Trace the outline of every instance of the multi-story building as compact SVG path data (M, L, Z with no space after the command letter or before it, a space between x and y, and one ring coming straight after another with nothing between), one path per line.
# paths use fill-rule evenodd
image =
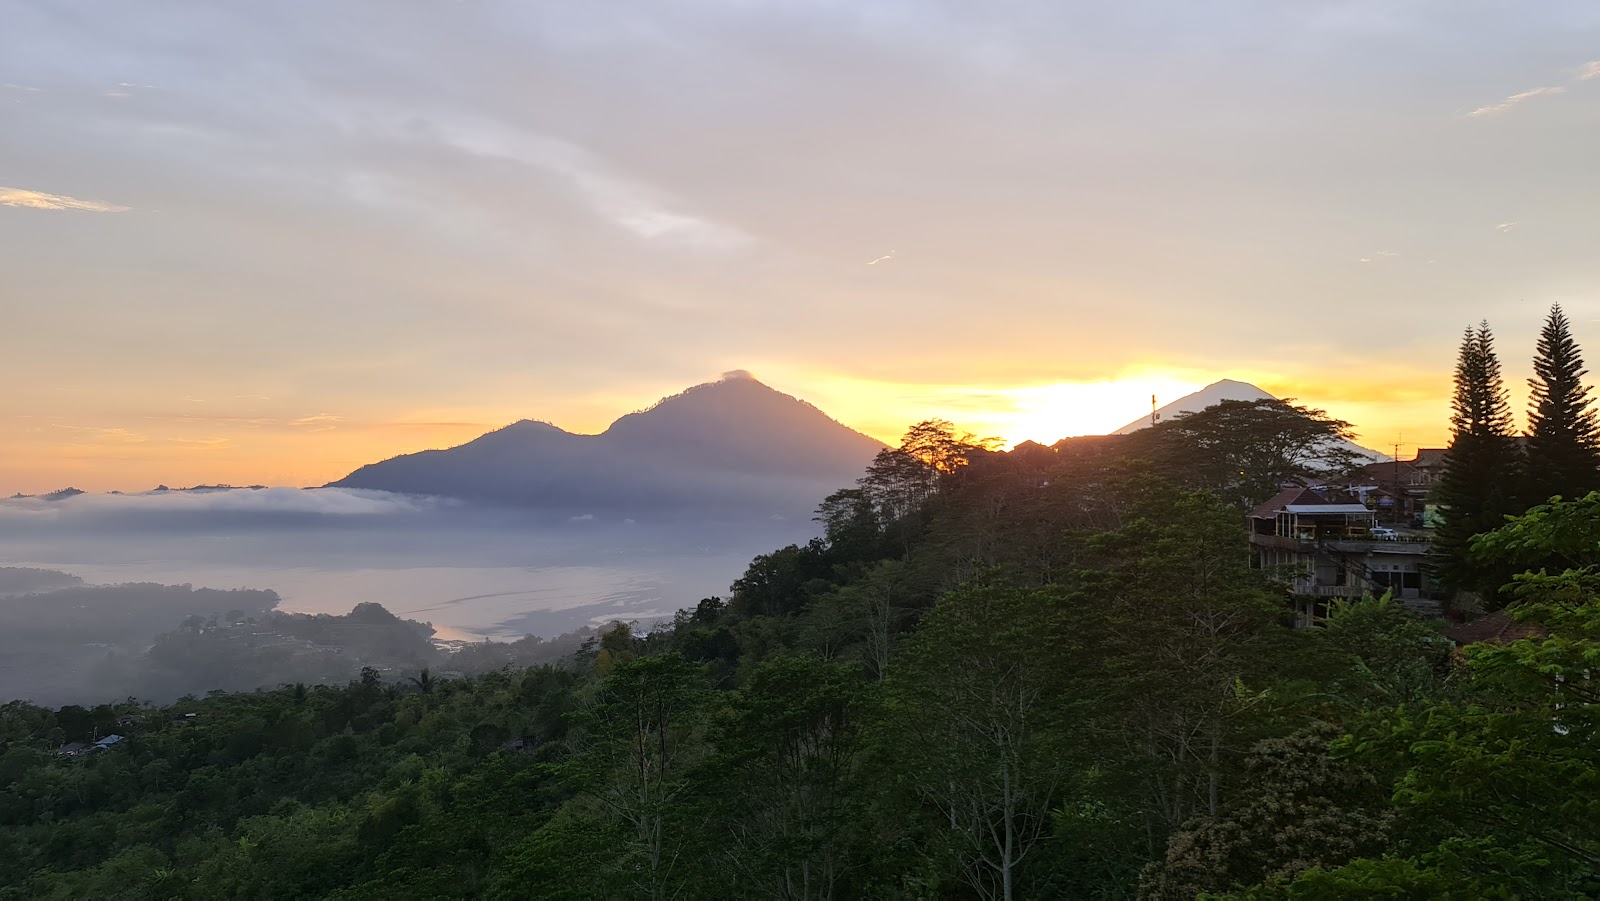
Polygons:
M1333 503L1309 488L1290 487L1249 513L1250 539L1260 567L1281 569L1291 586L1298 625L1310 625L1326 614L1329 600L1392 592L1396 599L1418 608L1429 608L1430 587L1424 564L1430 541L1379 528L1377 511L1361 503Z

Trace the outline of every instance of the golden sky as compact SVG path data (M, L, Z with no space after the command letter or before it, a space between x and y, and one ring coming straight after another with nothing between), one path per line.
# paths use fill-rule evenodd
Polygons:
M1349 419L1374 449L1444 443L1450 374L1461 329L1483 318L1493 325L1519 412L1537 326L1552 302L1565 306L1580 340L1600 338L1600 167L1600 7L1582 1L1461 6L1448 0L1085 4L623 0L606 4L310 2L200 6L169 0L83 10L54 0L13 0L0 40L0 493L210 483L321 484L375 459L459 442L524 417L582 432L735 367L886 441L930 415L1012 442L1107 431L1217 378L1240 379Z

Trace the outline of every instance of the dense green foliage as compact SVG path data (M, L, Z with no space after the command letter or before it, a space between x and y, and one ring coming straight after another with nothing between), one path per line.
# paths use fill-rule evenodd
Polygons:
M1350 423L1329 417L1325 411L1292 404L1284 399L1266 398L1255 400L1226 400L1198 412L1181 415L1129 435L1129 454L1154 462L1176 484L1210 491L1225 499L1235 499L1247 509L1279 492L1285 483L1299 476L1344 477L1364 461L1349 441L1355 436Z
M371 669L346 684L188 698L169 707L39 708L15 702L0 709L0 898L624 898L1187 898L1206 893L1259 897L1581 897L1596 892L1600 762L1588 674L1600 660L1596 496L1533 511L1474 545L1481 560L1510 566L1559 558L1568 569L1519 579L1515 598L1546 635L1457 655L1433 627L1382 598L1337 605L1324 629L1292 630L1274 573L1251 568L1236 495L1185 486L1186 473L1111 447L1024 448L1004 455L932 423L818 511L825 537L756 558L726 599L710 598L650 632L609 628L560 665L387 682ZM114 748L66 758L56 746L115 731L129 736Z

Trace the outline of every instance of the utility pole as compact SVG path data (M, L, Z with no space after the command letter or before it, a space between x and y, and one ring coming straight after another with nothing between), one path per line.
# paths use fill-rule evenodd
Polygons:
M1394 453L1392 458L1395 490L1396 492L1394 513L1397 526L1400 520L1402 494L1409 505L1409 492L1405 491L1400 482L1399 471L1399 453L1404 433L1398 433L1394 445Z
M1151 426L1154 427L1158 422L1159 416L1157 403L1157 396L1152 393L1151 402L1152 407L1151 420Z

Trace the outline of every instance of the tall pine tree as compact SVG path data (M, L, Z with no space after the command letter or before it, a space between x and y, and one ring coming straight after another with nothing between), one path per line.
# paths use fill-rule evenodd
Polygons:
M1527 458L1527 500L1532 504L1542 503L1557 494L1572 500L1600 488L1600 425L1591 406L1590 388L1582 383L1586 372L1580 350L1571 335L1568 321L1559 305L1554 305L1538 340L1534 365L1535 378L1528 380L1531 388Z
M1516 498L1520 477L1521 450L1514 435L1512 413L1489 326L1486 322L1465 331L1455 374L1451 440L1442 476L1434 492L1443 517L1434 542L1435 571L1447 592L1477 591L1491 604L1498 584L1493 573L1485 572L1468 558L1468 544L1473 536L1503 526L1506 516L1522 512Z

